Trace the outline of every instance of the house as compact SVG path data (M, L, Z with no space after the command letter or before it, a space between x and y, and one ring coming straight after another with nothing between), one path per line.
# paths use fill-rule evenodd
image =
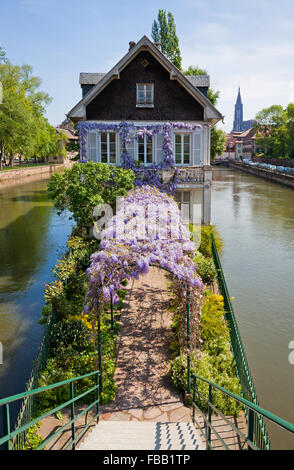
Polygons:
M197 204L201 209L201 221L206 224L210 224L211 185L212 173L210 165L210 127L224 117L211 103L206 96L209 85L209 76L185 76L173 65L161 51L159 46L144 36L138 43L130 42L128 53L107 73L80 73L80 82L82 93L82 98L67 115L72 121L77 122L80 133L81 151L81 159L131 167L136 162L137 172L143 175L154 172L163 180L173 178L176 182L176 198L179 202L190 205Z

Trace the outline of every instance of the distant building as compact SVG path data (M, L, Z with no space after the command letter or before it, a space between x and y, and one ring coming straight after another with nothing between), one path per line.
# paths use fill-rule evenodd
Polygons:
M234 119L232 134L234 132L243 132L248 130L254 126L255 122L255 120L250 120L244 121L243 118L243 105L241 97L240 88L239 86L238 93L236 102L235 106Z

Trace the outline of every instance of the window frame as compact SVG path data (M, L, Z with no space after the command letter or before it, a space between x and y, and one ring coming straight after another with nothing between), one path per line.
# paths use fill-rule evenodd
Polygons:
M154 83L136 83L136 107L153 108L154 108ZM147 103L146 100L146 88L148 86L146 85L151 86L151 94L152 100L151 98L152 103ZM143 86L144 88L144 103L139 103L139 86Z
M117 163L117 151L118 147L117 142L117 133L113 131L102 131L104 132L100 132L99 140L100 146L100 162L102 163L116 165ZM114 145L115 143L115 162L111 162L110 159L110 134L114 134L115 138ZM102 142L102 134L106 134L107 136L106 145L107 143L107 162L103 162L102 159L102 144L106 142Z
M137 143L137 161L143 164L144 165L152 165L154 162L154 152L153 137L149 137L149 138L145 135L143 136L144 142L144 162L141 162L139 159L139 143L140 145L139 139L141 138L138 138ZM147 150L147 146L149 140L151 144L151 151L152 161L150 162L147 161L147 157L148 155Z
M193 137L192 133L188 132L184 132L176 131L178 132L174 132L173 141L174 157L175 165L178 166L190 166L192 165L191 160L192 162L192 151L193 143L192 139ZM177 135L181 136L181 163L177 163L176 160L176 137ZM189 136L189 163L184 163L184 138L185 136Z

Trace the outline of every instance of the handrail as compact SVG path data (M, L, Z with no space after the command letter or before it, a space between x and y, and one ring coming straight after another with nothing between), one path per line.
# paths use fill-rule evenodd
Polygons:
M212 386L231 398L232 398L253 411L259 414L273 422L283 428L293 433L294 433L294 425L288 421L283 419L259 406L245 399L244 398L229 391L209 380L201 377L194 373L191 373L192 377L200 380Z
M244 397L258 406L259 404L257 396L251 375L238 327L234 312L225 278L216 246L214 237L212 233L211 237L212 243L212 254L217 273L217 281L220 292L224 299L225 318L229 325L231 348L235 360L237 375L240 381L241 387L241 392ZM259 448L266 449L270 449L270 443L265 424L262 417L259 415L255 415L252 425L252 439L255 445ZM247 421L250 419L245 408L245 414Z
M43 441L36 449L41 449L70 425L72 425L72 438L67 448L71 445L74 450L76 441L84 434L95 419L99 422L100 406L100 397L99 378L101 374L100 371L93 371L93 372L69 379L12 396L0 400L0 407L3 407L3 424L4 436L0 440L0 446L4 444L7 450L11 450L11 439L23 432L27 430L32 426L36 424L41 420L53 414L67 406L71 405L71 419L63 426ZM27 397L36 395L65 385L70 385L70 400L67 401L45 413L33 419L29 422L11 431L10 422L10 411L9 404ZM96 413L94 417L76 437L75 435L75 423L78 418L90 410L96 404ZM93 376L95 376L96 382L95 386L91 387L87 391L75 396L74 389L74 382ZM96 390L96 399L85 409L77 415L75 415L74 404L83 397Z

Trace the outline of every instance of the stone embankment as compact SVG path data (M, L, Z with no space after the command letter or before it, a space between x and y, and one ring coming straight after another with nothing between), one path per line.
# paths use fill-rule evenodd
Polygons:
M253 175L261 177L268 180L288 186L294 188L294 176L279 173L279 172L266 169L252 166L240 162L236 162L231 160L228 165L233 168L236 168L247 173L253 174Z
M37 178L35 179L49 178L52 173L60 171L65 168L70 168L74 162L67 160L63 163L59 164L37 165L34 167L24 167L1 171L0 174L0 186L5 185L16 184L26 182L26 180L30 181L32 176Z

